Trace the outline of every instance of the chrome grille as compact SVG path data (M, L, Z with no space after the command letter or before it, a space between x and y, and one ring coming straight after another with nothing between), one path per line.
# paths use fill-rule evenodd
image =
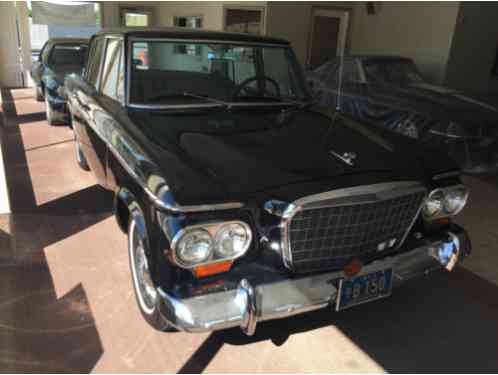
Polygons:
M308 199L302 204L297 203L296 208L284 226L284 246L291 268L297 272L309 272L342 267L353 258L363 258L396 248L401 244L418 213L427 191L418 183L391 183L331 192L332 198L322 195L316 196L317 200Z

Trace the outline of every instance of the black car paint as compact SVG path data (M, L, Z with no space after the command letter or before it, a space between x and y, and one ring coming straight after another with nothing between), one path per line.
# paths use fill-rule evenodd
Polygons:
M399 85L381 83L367 77L365 82L349 82L345 78L341 91L340 105L341 111L363 122L396 131L403 131L402 124L409 123L416 127L418 141L444 150L452 156L464 171L471 173L482 172L492 172L498 170L498 108L471 98L458 91L430 84L423 81ZM312 82L314 91L322 105L337 107L337 84L310 71L307 79ZM344 63L365 71L365 65L371 63L380 64L401 61L413 63L409 58L382 56L349 56L344 58ZM467 137L458 139L435 133L431 130L446 129L450 123L462 124ZM490 141L483 142L483 138Z
M129 202L134 202L142 211L148 238L153 280L165 290L177 289L179 280L193 281L190 272L171 266L164 255L171 239L163 231L162 225L188 225L208 220L243 219L249 223L255 232L252 247L246 256L236 261L232 272L237 272L238 266L252 262L265 263L275 272L288 273L279 261L263 251L265 245L264 238L279 236L277 219L263 211L263 203L270 199L279 199L291 202L299 197L343 187L394 181L412 180L421 181L427 188L459 182L458 176L434 182L433 175L456 170L456 165L443 153L433 150L430 158L424 149L410 139L378 129L372 129L346 116L329 115L323 108L313 107L302 108L281 106L249 109L235 108L231 111L220 108L188 111L181 113L164 110L134 109L105 96L86 82L84 77L72 77L65 82L74 122L74 132L83 147L84 154L99 183L116 194L115 208L121 229L126 230ZM244 207L225 210L186 212L176 208L192 205L225 203L233 201L241 202ZM330 149L339 153L353 151L358 154L357 164L350 168L332 155ZM152 127L160 128L162 136L149 132ZM423 230L423 224L419 221L414 230ZM168 194L163 196L160 189L166 186ZM163 204L173 196L174 204ZM126 46L127 33L121 35ZM154 178L157 184L149 185Z
M66 115L65 98L60 95L58 91L59 87L64 87L64 83L65 77L71 74L80 74L82 67L74 66L69 66L64 68L58 67L57 69L49 64L51 54L55 46L60 45L87 45L89 39L75 38L53 38L46 41L38 55L38 60L32 63L30 74L36 86L45 97L47 95L48 103L54 111L58 112L60 119Z

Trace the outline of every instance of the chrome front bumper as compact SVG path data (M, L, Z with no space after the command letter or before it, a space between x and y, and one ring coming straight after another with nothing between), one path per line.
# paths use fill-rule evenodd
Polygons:
M241 280L237 288L231 290L184 298L178 298L159 289L160 301L160 310L164 318L177 329L189 332L198 332L219 330L238 326L248 335L254 334L258 322L283 318L319 309L335 304L338 293L336 286L338 280L345 277L343 270L315 275L261 284L253 287L246 278ZM365 274L378 270L393 268L393 287L397 287L403 282L414 277L445 267L451 269L457 262L470 253L470 242L464 231L457 234L447 232L447 237L452 238L455 244L453 262L448 264L447 260L438 256L437 251L444 240L425 241L424 245L417 247L412 250L375 261L363 267L359 274Z

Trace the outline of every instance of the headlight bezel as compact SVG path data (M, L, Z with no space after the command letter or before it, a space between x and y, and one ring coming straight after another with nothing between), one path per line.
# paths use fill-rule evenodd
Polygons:
M245 255L251 246L253 235L251 227L246 222L239 220L229 220L231 221L215 222L211 222L187 226L179 230L173 238L170 245L170 256L173 263L182 268L190 270L201 266L226 261L233 261ZM210 256L205 261L194 263L186 263L180 259L178 252L182 239L184 239L187 234L199 230L204 230L210 234L212 242L212 248ZM230 256L221 256L219 252L216 251L216 240L217 233L221 231L225 226L237 224L244 228L248 237L245 248L241 251Z
M447 218L455 216L461 212L465 206L468 199L469 192L467 188L461 184L444 187L440 187L435 189L431 191L425 200L422 209L422 215L423 219L427 222L431 222L435 220L443 218ZM445 208L447 200L450 194L459 191L459 190L464 193L457 208L452 211L450 211ZM440 207L438 211L431 215L427 215L426 207L431 203L431 199L438 195L442 195L440 202Z

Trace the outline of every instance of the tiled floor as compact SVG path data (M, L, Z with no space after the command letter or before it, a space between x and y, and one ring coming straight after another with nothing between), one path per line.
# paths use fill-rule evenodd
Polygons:
M75 162L71 129L64 127L51 127L44 121L43 103L35 103L29 90L18 90L4 96L7 106L4 151L13 214L0 216L0 372L86 372L90 371L235 372L382 372L498 372L498 215L498 179L465 179L472 191L470 203L459 220L465 224L472 236L475 252L463 267L450 274L442 273L414 282L395 292L391 298L336 314L326 310L289 319L259 325L255 337L247 338L236 329L212 334L158 333L149 328L138 312L132 291L126 249L126 238L119 230L111 214L110 195L96 185L91 173L80 171Z

